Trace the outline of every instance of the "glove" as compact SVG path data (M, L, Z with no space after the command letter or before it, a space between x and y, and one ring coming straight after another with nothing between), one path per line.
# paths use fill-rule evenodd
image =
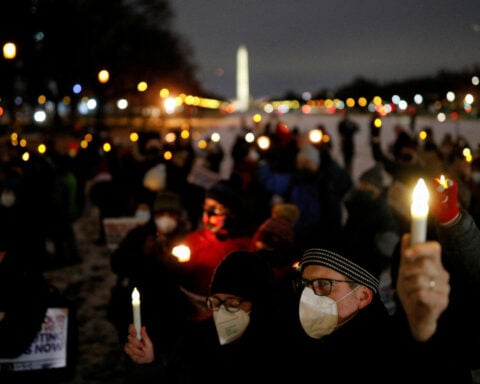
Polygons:
M451 179L445 179L444 183L440 178L435 178L433 182L432 213L440 224L448 224L458 217L459 213L459 208L457 196L458 190L458 186L457 182Z

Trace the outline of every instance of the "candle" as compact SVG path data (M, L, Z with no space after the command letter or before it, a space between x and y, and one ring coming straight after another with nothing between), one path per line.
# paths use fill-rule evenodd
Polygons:
M424 180L425 179L420 178L417 183L412 193L411 216L411 245L418 243L425 242L426 238L427 222L429 207L428 203L429 197L428 189Z
M135 329L136 329L137 339L141 340L141 333L140 335L141 325L140 304L140 296L139 292L136 287L135 287L132 292L132 300L133 318Z
M180 263L188 262L190 259L191 253L190 248L186 245L176 245L172 250L172 255L176 257Z

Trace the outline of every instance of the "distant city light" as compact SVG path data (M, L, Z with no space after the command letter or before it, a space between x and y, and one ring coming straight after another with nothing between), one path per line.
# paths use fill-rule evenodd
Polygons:
M464 99L467 104L471 105L473 103L474 99L473 95L471 94L466 94Z
M42 42L40 41L44 40L45 35L44 34L42 31L40 31L34 34L34 40L37 42Z
M408 104L405 100L401 100L398 105L398 108L402 110L406 110L408 106Z
M137 89L139 92L143 92L147 90L148 86L147 82L143 81L142 81L137 84Z
M78 105L77 108L78 112L82 115L87 115L89 113L89 109L86 102L85 101L81 101Z
M136 132L131 132L129 136L130 141L134 143L137 142L138 142L139 138L139 134Z
M190 137L190 133L188 128L188 124L184 124L184 128L182 129L180 134L181 138L185 140L189 138Z
M451 91L448 91L446 95L447 101L451 102L455 101L455 93Z
M309 92L303 92L302 95L302 99L305 101L307 101L311 99L312 98L312 94Z
M272 104L271 103L267 103L266 105L265 103L263 110L264 108L265 113L271 114L274 110L274 108Z
M166 113L169 114L173 114L175 110L176 105L176 101L175 98L169 97L165 99L163 103L165 110Z
M177 135L176 136L175 132L168 132L165 136L164 138L165 142L170 143L174 143L176 139Z
M257 143L258 147L262 150L268 150L266 149L270 148L270 139L266 136L263 135L257 138Z
M353 98L347 98L346 103L347 107L352 108L355 106L355 99Z
M379 118L375 118L373 122L373 126L377 128L381 128L382 126L382 120Z
M33 116L35 122L40 123L42 123L46 121L47 116L45 112L46 111L40 110L42 111L36 111Z
M74 87L73 85L72 90L74 94L78 94L82 92L82 87L81 85L77 83L78 84L74 84Z
M445 113L441 112L437 114L437 121L441 122L445 122L446 121L446 117Z
M473 76L471 80L473 85L478 86L480 82L480 80L478 76Z
M98 74L98 81L103 84L108 82L109 80L110 75L108 71L109 70L104 69L102 70L100 70Z
M94 110L97 106L97 101L95 99L91 98L89 100L88 98L87 104L86 102L87 106L87 107L90 111Z
M105 152L110 152L112 149L112 147L110 143L108 142L104 142L102 146L102 150Z
M419 94L416 94L414 97L414 101L417 105L422 104L423 100L423 96Z
M249 133L246 133L244 137L245 141L249 143L253 143L255 139L255 135L251 132L247 132Z
M161 98L165 98L169 96L170 93L168 89L166 88L162 88L159 93L159 94Z
M279 113L284 114L288 113L290 109L288 105L286 104L281 104L280 106L279 104L278 111Z
M367 104L367 99L364 97L360 97L358 100L358 105L361 107L365 107Z
M45 144L39 144L37 148L38 153L43 154L46 152L47 148Z
M119 99L117 102L117 108L121 110L125 110L128 106L128 101L125 99Z

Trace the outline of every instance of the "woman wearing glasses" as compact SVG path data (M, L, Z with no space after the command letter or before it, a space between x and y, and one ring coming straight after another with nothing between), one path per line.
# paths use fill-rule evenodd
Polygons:
M225 258L216 269L210 288L210 293L205 304L214 315L202 321L190 322L179 341L177 350L178 354L177 365L170 367L168 382L215 382L244 383L252 379L252 374L260 380L273 380L280 370L274 367L278 362L277 355L286 344L284 335L277 330L279 326L276 315L278 308L274 290L274 276L270 265L258 253L239 251L234 251ZM142 339L137 341L134 327L130 324L128 341L124 350L134 362L142 364L155 362L154 347L144 326L141 331Z

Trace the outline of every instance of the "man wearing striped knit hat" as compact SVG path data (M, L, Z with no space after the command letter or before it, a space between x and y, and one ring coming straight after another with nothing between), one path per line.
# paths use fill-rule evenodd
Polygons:
M327 248L309 248L303 254L299 268L300 275L296 284L299 293L298 320L299 324L291 329L298 329L293 342L296 353L289 357L292 364L302 368L295 370L300 383L317 381L341 383L396 383L420 373L423 377L429 365L421 363L421 359L413 362L409 351L414 351L418 357L418 348L422 347L410 334L407 326L401 328L388 312L379 295L379 282L372 272L371 267L364 262L365 258L358 257L358 253L347 244L331 246Z

